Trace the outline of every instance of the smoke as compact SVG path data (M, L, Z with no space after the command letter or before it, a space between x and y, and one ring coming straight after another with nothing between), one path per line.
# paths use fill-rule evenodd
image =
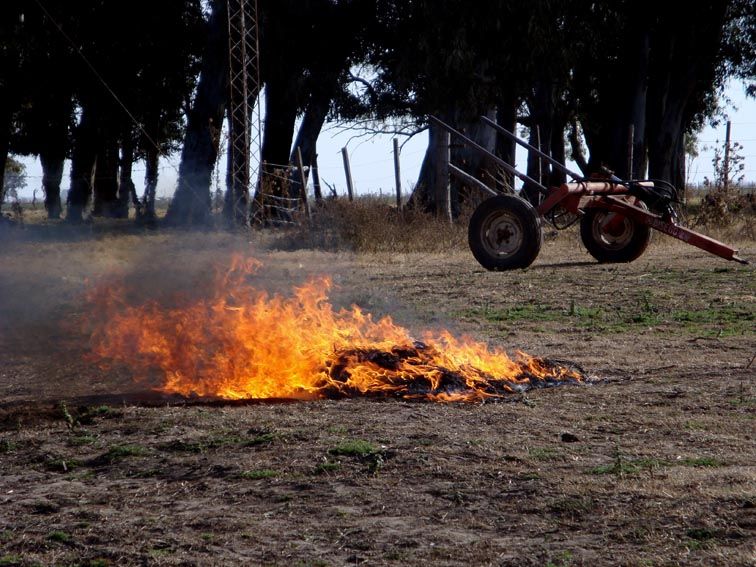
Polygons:
M0 240L0 354L5 372L0 381L0 398L8 399L9 392L25 397L60 396L62 392L80 394L117 391L128 383L128 378L102 372L86 361L89 337L82 324L88 307L85 294L95 286L116 282L124 283L127 304L139 305L151 300L170 307L178 298L207 297L219 271L228 269L235 254L258 259L264 264L253 276L252 285L269 292L288 295L293 287L316 275L327 274L335 283L331 299L336 308L356 303L379 316L390 313L397 305L369 278L363 280L352 255L313 252L290 252L270 250L266 245L268 235L173 231L99 234L91 228L70 229L63 226L49 226L47 231L12 230L12 237Z

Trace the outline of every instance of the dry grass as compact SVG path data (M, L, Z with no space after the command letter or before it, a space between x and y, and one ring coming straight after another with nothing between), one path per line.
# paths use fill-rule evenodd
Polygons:
M398 210L395 206L387 205L386 200L376 197L361 197L352 202L344 200L329 200L314 211L312 219L284 232L274 243L275 247L286 250L303 249L315 249L333 251L348 251L369 253L384 252L438 252L466 249L466 221L465 217L452 224L433 215L414 210Z

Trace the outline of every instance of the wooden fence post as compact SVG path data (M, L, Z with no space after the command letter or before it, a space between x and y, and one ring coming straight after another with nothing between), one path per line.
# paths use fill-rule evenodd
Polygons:
M537 156L538 162L537 179L539 183L543 184L543 164L541 158ZM543 151L541 142L541 138L540 125L535 125L536 133L536 146L539 151ZM540 203L540 197L539 200Z
M726 127L726 134L724 156L723 171L724 175L723 184L723 189L727 191L729 187L730 161L730 152L731 130L731 122L727 120Z
M348 153L345 146L342 150L342 154L344 165L348 194L349 201L353 201L354 197L354 191L351 170Z
M627 179L633 179L634 177L633 171L634 165L634 143L635 127L633 123L629 127L627 143Z
M400 165L399 142L397 138L393 138L394 162L395 177L396 193L396 202L397 210L402 211L401 192Z
M313 186L316 204L320 204L323 200L322 193L321 183L319 175L318 160L317 162L318 155L314 153L313 157L312 170L313 182Z
M310 219L310 210L306 191L307 181L304 169L304 166L300 147L297 147L297 166L299 170L300 178L300 195L304 206L305 214L306 218Z
M436 189L435 196L437 216L446 218L451 224L452 220L451 199L451 191L449 167L450 157L450 133L444 129L438 128L435 136L436 172Z

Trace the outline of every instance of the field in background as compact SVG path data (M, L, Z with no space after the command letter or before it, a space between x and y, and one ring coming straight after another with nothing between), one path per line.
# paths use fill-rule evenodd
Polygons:
M464 225L452 227L425 217L409 223L388 206L334 204L313 230L294 229L234 234L141 229L129 223L99 221L80 228L28 221L25 230L5 230L0 251L0 503L0 564L128 565L229 564L325 565L357 564L510 565L753 565L756 521L756 452L753 445L756 361L756 279L753 266L731 264L657 234L648 252L632 265L596 265L579 244L574 230L548 234L542 254L529 270L500 273L484 272L466 250ZM158 298L168 290L191 290L235 251L264 261L263 286L285 290L311 274L329 272L339 287L332 300L338 305L356 304L415 329L444 326L506 348L575 361L596 378L592 385L541 390L511 397L511 403L435 404L394 400L354 400L218 406L112 403L146 389L121 368L104 371L86 362L87 342L78 325L86 282L117 271L140 286L142 298ZM704 230L739 246L743 257L756 259L752 216L729 226Z

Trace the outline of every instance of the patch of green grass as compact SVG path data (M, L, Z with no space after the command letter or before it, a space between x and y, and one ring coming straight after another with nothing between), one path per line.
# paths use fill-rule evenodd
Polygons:
M631 461L625 458L618 447L615 450L614 459L612 463L595 467L590 470L590 474L599 475L609 474L622 476L629 474L635 474L641 471L641 465L637 462Z
M571 300L567 308L535 303L519 305L505 308L487 307L470 309L458 312L458 316L482 320L494 323L535 323L553 322L594 331L604 331L617 333L637 332L639 328L650 328L659 332L671 332L688 335L709 336L756 335L756 309L752 302L730 303L715 303L696 309L689 308L679 309L669 303L669 298L658 296L649 291L642 291L635 294L632 301L619 305L612 309L604 306L582 306Z
M74 411L69 410L65 402L61 402L60 407L61 414L68 428L72 430L81 425L90 425L94 423L95 419L101 417L110 418L121 417L123 412L105 405L92 407L81 407Z
M335 471L339 469L341 465L337 462L330 462L326 462L320 463L314 468L313 474L322 474Z
M61 543L68 543L72 541L71 535L63 531L57 530L49 533L46 540Z
M9 439L4 438L0 440L0 454L13 452L17 448L17 444Z
M693 458L689 458L678 460L668 460L656 458L648 458L628 459L617 452L612 463L595 467L590 470L590 474L601 475L605 474L622 475L636 474L644 471L652 471L660 468L677 466L700 467L719 467L724 466L722 462L710 457Z
M24 559L20 556L13 554L8 554L0 557L0 566L5 567L21 567L24 563Z
M541 478L540 474L539 474L535 472L527 472L520 474L518 477L519 479L525 481L538 480Z
M686 535L688 539L685 544L686 548L692 551L708 548L715 539L716 535L713 530L706 528L691 528L686 531Z
M0 530L0 542L5 543L9 541L13 538L13 532L9 530Z
M122 417L123 413L121 410L112 408L112 407L105 405L81 408L77 417L78 424L87 425L94 423L96 418L117 418Z
M632 460L622 459L616 459L611 464L598 466L591 469L590 473L597 475L609 474L621 476L635 474L645 470L649 471L668 466L672 464L668 461L657 459L636 459Z
M686 536L692 539L700 541L704 541L712 539L716 536L713 531L707 528L693 528L686 531Z
M148 449L139 445L125 444L127 445L116 445L107 449L109 450L95 460L106 463L110 464L126 458L143 456L148 453Z
M556 460L561 458L561 456L557 450L553 448L537 447L538 448L533 448L528 451L529 456L534 459L544 461Z
M71 435L67 441L70 446L78 447L88 445L94 444L97 440L97 436L86 433L82 433L78 435Z
M257 480L275 477L278 476L278 472L273 470L267 469L256 470L244 471L239 474L240 478L251 480Z
M76 459L60 458L49 458L45 461L45 465L48 470L59 472L68 472L72 470L81 466L81 462Z
M541 304L524 304L502 309L487 307L466 310L458 313L459 316L485 320L493 323L510 322L549 321L555 321L561 318L560 310Z
M743 304L739 305L735 304L712 304L706 308L694 310L674 310L670 315L671 320L682 325L683 329L705 336L718 336L751 335L756 334L756 309L750 305Z
M378 448L369 442L362 440L345 440L335 447L328 450L328 453L332 455L345 456L357 456L364 457L378 452Z
M209 450L232 446L246 447L267 444L271 443L278 438L278 434L271 432L265 432L250 438L237 435L224 433L195 440L185 440L179 439L173 440L160 446L161 450L173 452L202 453Z
M631 462L625 461L614 461L613 463L592 468L590 471L591 474L598 475L610 474L619 476L638 473L641 470L639 466Z
M715 468L725 466L722 462L714 458L710 457L701 457L697 458L689 458L683 459L678 463L683 466L694 467L710 467Z
M572 564L573 556L572 552L568 551L564 551L559 555L556 558L552 559L546 563L546 567L568 567Z
M273 443L277 439L278 435L273 432L267 432L256 436L251 439L244 441L243 444L245 446L254 446Z

